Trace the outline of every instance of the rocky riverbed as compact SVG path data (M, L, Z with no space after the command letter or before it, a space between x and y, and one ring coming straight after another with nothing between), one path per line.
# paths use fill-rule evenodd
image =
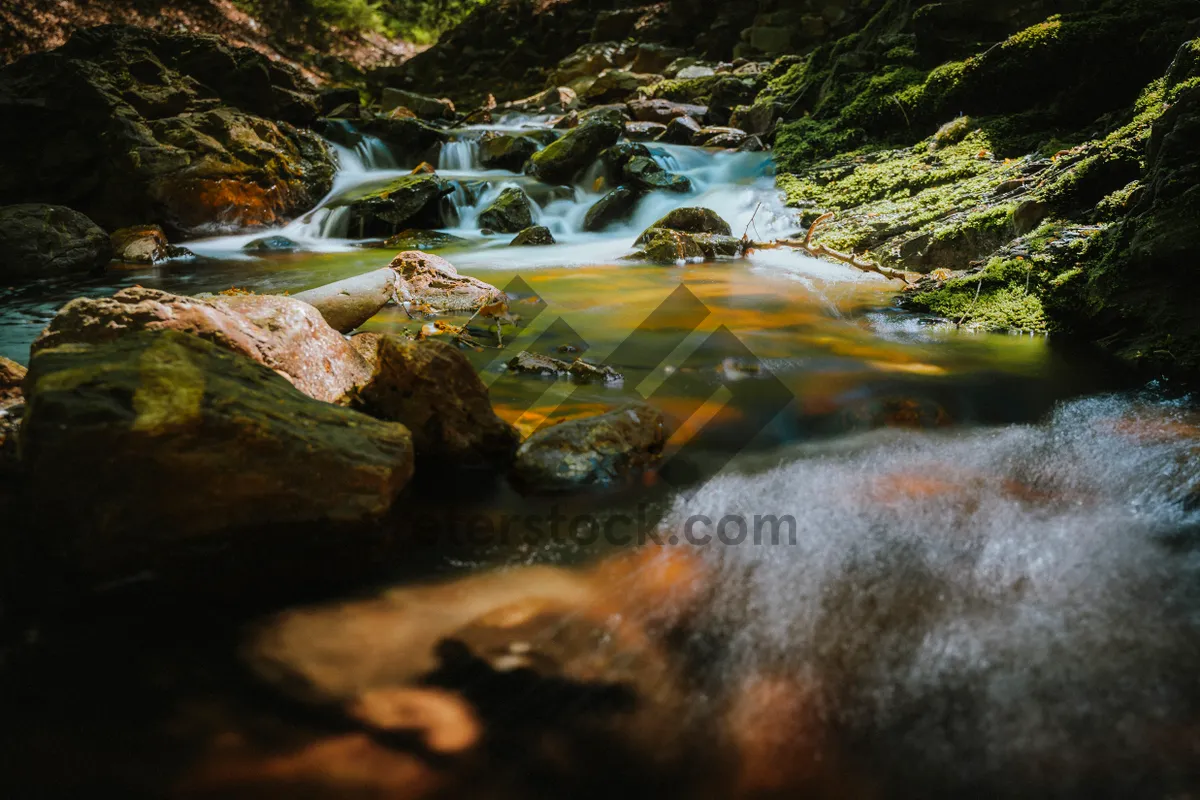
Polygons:
M1195 562L1200 422L1188 396L1200 349L1185 283L1194 234L1200 16L1189 2L953 3L551 4L488 3L433 49L352 85L317 88L293 69L213 37L104 25L0 69L0 104L18 124L0 126L0 612L6 772L21 796L67 796L98 788L145 796L654 797L1189 796L1199 786Z

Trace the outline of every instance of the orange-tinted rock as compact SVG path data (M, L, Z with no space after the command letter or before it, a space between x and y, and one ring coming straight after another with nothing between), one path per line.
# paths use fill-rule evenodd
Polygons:
M405 251L396 255L390 265L401 276L399 298L442 311L473 311L482 305L505 300L504 294L497 288L472 277L460 275L454 266L441 257L419 251Z
M141 331L174 330L199 336L275 370L307 395L330 403L370 377L369 365L342 336L331 328L313 307L290 297L266 295L248 295L202 299L178 296L157 290L136 287L120 291L110 298L77 298L62 308L32 347L34 352L73 343L102 343Z

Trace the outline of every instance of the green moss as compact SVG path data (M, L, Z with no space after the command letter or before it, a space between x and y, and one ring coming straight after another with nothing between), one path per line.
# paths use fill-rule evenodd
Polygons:
M654 99L664 99L676 102L707 104L711 98L714 86L726 75L713 75L689 79L672 79L664 80L640 90L641 94Z

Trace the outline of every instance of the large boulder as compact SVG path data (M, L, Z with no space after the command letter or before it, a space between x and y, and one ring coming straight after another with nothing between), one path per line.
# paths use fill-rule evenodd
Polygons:
M521 173L528 161L538 149L538 143L529 137L493 132L488 132L479 138L479 152L481 164L488 169L498 169Z
M103 269L110 259L112 251L108 235L85 215L62 206L35 204L19 204L0 207L0 280L46 277Z
M533 210L530 200L520 188L511 187L506 189L483 211L479 214L478 223L480 227L503 233L517 233L533 225Z
M361 238L381 238L390 236L408 228L438 228L442 222L441 199L453 191L452 185L435 175L417 174L387 179L380 183L371 183L356 187L332 199L327 206L334 209L348 208L348 229L351 236Z
M314 307L293 298L269 295L252 295L206 298L184 297L149 288L132 287L107 298L78 298L63 306L31 348L33 353L75 344L97 345L111 342L146 331L172 330L194 335L264 365L287 379L300 391L318 400L333 402L370 376L370 368L349 343L326 323Z
M639 256L653 262L666 265L680 264L692 261L702 261L707 257L695 235L663 228L652 228L642 234L637 244L642 246Z
M173 234L275 224L309 209L331 188L334 169L332 153L318 136L288 123L311 123L317 112L316 98L299 74L248 49L232 48L216 37L162 34L126 26L108 26L77 32L64 47L30 56L0 70L0 114L19 123L0 126L0 203L53 202L76 208L109 230L136 224L159 224Z
M665 419L657 409L643 404L631 404L601 416L564 422L536 432L519 447L514 464L514 473L524 487L537 491L568 490L591 485L601 486L616 483L649 466L659 459L667 439Z
M575 128L567 132L564 136L532 156L526 170L539 180L553 184L569 183L595 161L602 151L616 143L623 131L623 123L603 117L592 117L584 120Z
M484 305L504 301L506 296L500 289L470 276L460 275L455 267L443 258L419 251L405 251L396 256L389 266L399 274L398 294L401 300L437 311L472 311Z
M644 191L662 190L680 193L686 193L691 191L692 187L691 181L686 177L669 172L651 158L646 156L634 156L624 165L623 176L626 183Z
M217 558L235 570L240 561L291 557L316 541L343 547L347 531L384 515L414 471L411 438L403 425L382 421L304 396L273 371L195 336L167 330L138 332L99 344L69 344L35 351L26 380L27 406L20 438L29 503L42 524L38 542L87 583L109 583L147 574L160 578L193 559ZM296 559L318 575L327 568L320 559Z
M469 360L454 346L435 340L412 341L386 335L377 344L377 361L373 376L351 399L350 406L376 417L403 423L412 433L417 456L420 460L450 465L477 466L509 463L518 443L518 436L512 427L496 416L489 401L487 389Z
M633 189L623 186L619 186L606 194L589 209L584 220L583 229L588 232L600 232L619 222L629 220L642 194Z

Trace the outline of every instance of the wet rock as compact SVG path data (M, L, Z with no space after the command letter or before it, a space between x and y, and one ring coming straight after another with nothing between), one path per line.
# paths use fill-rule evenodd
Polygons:
M450 137L445 131L414 118L392 118L376 117L359 124L359 129L365 134L375 136L385 143L392 154L402 162L424 161L435 162L442 146Z
M23 400L22 390L21 386L26 374L26 368L22 365L5 357L0 357L0 408L10 406Z
M433 251L465 244L468 240L451 234L436 230L414 229L407 229L383 241L382 246L390 249L407 251L412 250Z
M159 226L134 226L116 230L109 236L114 260L128 264L151 264L168 259L189 257L194 255L186 248L170 245L164 232Z
M705 253L693 234L660 228L651 228L642 235L638 242L643 248L637 255L645 259L659 264L670 265L691 261L704 261Z
M623 381L623 376L613 368L602 365L594 365L579 359L571 362L527 351L523 351L507 363L507 367L510 371L526 374L553 377L570 376L580 383L596 382L607 383L617 383Z
M656 99L640 98L629 102L628 106L635 120L645 122L654 122L666 125L674 119L681 117L691 117L695 119L703 119L708 110L706 106L674 102L664 99Z
M717 234L698 233L689 235L700 248L706 260L711 261L720 258L739 257L742 253L740 240L735 237Z
M666 125L655 122L636 122L625 122L625 136L632 141L642 142L655 140L666 131Z
M243 251L259 253L290 253L301 249L297 243L289 238L281 235L253 239L242 247Z
M62 206L35 204L19 204L0 207L0 280L29 279L100 270L110 261L111 245L108 235L83 214Z
M629 67L634 73L647 73L660 75L677 59L684 55L684 51L680 49L651 43L641 43L636 48L635 53Z
M455 106L450 100L436 98L404 90L389 87L384 89L381 96L380 105L381 109L385 114L394 109L402 107L410 110L419 118L425 120L453 120L456 116Z
M70 345L100 345L148 331L172 330L194 335L266 366L289 380L297 389L315 399L333 403L370 375L366 364L340 334L330 327L315 308L295 298L269 295L254 295L208 298L190 298L141 287L132 287L107 298L76 298L62 308L31 347L33 353Z
M494 414L485 386L469 360L455 346L436 340L410 341L386 334L378 343L376 368L372 377L350 400L350 406L378 418L401 422L411 431L416 454L420 461L470 466L505 464L510 461L517 444L517 435L514 429Z
M655 222L638 240L639 244L648 238L649 233L654 229L668 229L692 233L705 233L729 236L732 232L730 225L712 210L702 207L683 207L671 211Z
M436 168L431 164L429 162L423 161L415 167L408 173L411 175L431 175L436 174Z
M605 105L598 105L581 112L579 117L581 122L592 119L603 119L622 126L631 119L628 107L625 103L613 103Z
M560 61L550 74L549 81L553 86L567 86L578 91L583 87L590 86L593 80L606 70L621 66L627 63L625 46L611 41L584 45Z
M583 227L586 232L600 232L617 223L630 218L642 194L632 189L624 186L620 186L608 193L593 205L586 214Z
M632 404L602 416L565 422L535 433L519 447L514 464L514 473L523 486L536 491L567 490L592 485L602 486L619 482L652 465L660 456L667 437L664 417L657 409L641 404Z
M504 109L526 113L538 113L561 114L579 108L580 102L577 94L573 89L563 86L549 88L537 94L504 104Z
M350 117L357 118L359 115L361 100L358 88L348 86L342 87L334 86L321 90L318 94L319 116L324 117Z
M721 148L736 148L742 145L747 138L746 132L732 127L714 126L703 128L694 135L692 143L697 146Z
M702 129L700 124L694 119L689 116L683 116L672 119L667 125L666 129L657 140L668 144L691 145L693 139Z
M692 188L691 182L687 177L674 174L667 171L651 158L642 156L635 156L626 163L623 172L626 183L646 191L661 190L682 193L690 192Z
M167 581L174 570L212 559L235 569L240 559L292 559L312 543L347 545L346 533L385 514L413 473L412 439L404 427L306 397L273 371L198 337L169 330L138 332L99 344L72 344L42 349L33 355L26 383L29 397L22 434L22 455L31 507L44 523L40 541L73 573L89 583L108 583L144 573ZM318 578L329 568L323 560L295 558L293 567Z
M601 153L600 160L604 170L604 176L607 181L613 184L620 183L624 178L624 168L631 159L637 156L650 158L650 151L644 144L628 142L619 142Z
M528 172L541 181L554 184L569 184L598 157L601 152L616 143L624 129L622 123L600 117L593 117L580 122L578 126L550 145L533 155L527 168Z
M533 226L523 230L514 238L510 244L512 246L543 246L556 244L556 241L548 228L544 226Z
M22 125L4 125L0 131L0 204L33 196L76 208L110 230L137 224L157 224L171 232L189 233L206 226L240 227L275 224L312 207L331 188L334 157L319 137L277 119L307 124L316 118L316 98L297 73L250 50L230 48L215 37L161 34L125 26L106 26L78 32L63 48L22 59L0 73L0 95L21 112Z
M501 233L517 233L533 225L533 210L530 200L520 188L511 187L504 190L495 201L479 214L478 221L481 228L488 228Z
M757 135L750 135L736 148L740 152L761 152L769 149L762 139Z
M582 94L584 99L590 104L602 104L623 101L634 95L640 87L654 84L662 80L660 75L641 74L617 69L610 69L602 73Z
M772 101L757 101L748 106L740 106L734 109L730 117L730 125L743 130L750 134L765 134L770 131L776 119L778 111Z
M568 130L578 126L580 116L577 111L571 111L553 122L552 127L555 130Z
M335 209L349 207L348 223L350 235L358 238L387 237L409 227L437 228L441 223L441 199L453 191L453 186L435 175L407 175L390 179L383 183L374 183L356 187L330 201L328 206Z
M399 253L389 265L400 275L399 298L440 311L473 311L483 305L505 300L503 292L497 288L472 277L460 275L452 264L437 256L417 251Z
M529 137L489 132L479 138L479 151L481 164L487 169L500 169L520 173L530 158L538 149L538 143Z
M716 81L711 88L708 114L704 117L710 125L725 125L729 123L733 112L738 107L755 102L761 86L761 81L754 77L726 76Z

